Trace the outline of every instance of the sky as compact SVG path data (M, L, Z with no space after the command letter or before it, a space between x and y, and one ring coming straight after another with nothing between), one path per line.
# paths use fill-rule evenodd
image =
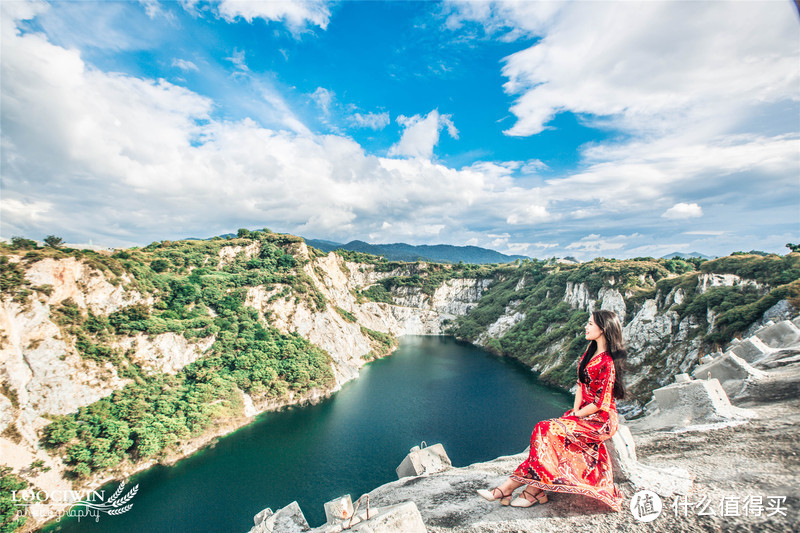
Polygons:
M53 234L69 242L121 247L264 228L319 239L348 242L474 245L532 257L658 257L676 251L721 255L754 249L784 254L786 242L800 243L800 17L792 1L726 2L608 2L218 1L2 1L0 9L0 236L38 238Z

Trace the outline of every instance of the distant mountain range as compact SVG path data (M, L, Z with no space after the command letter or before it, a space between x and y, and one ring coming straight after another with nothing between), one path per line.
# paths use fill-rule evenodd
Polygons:
M404 243L382 244L371 244L357 240L344 244L325 240L305 239L308 245L326 252L342 249L382 256L389 260L413 262L419 260L438 262L456 263L460 262L478 264L513 262L518 259L530 259L529 257L520 255L507 255L493 250L472 246L434 245L412 245Z
M679 258L683 259L692 258L698 258L708 260L715 259L716 257L709 256L696 252L685 253L679 252L674 252L667 255L662 256L662 259L670 259Z

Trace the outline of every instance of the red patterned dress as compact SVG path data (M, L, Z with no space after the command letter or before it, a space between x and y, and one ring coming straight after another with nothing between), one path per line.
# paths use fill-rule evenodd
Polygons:
M615 378L614 361L608 353L595 354L586 367L589 384L581 384L582 398L580 409L592 402L600 408L596 413L580 418L570 414L571 410L559 418L541 421L535 427L532 434L529 456L514 472L511 478L519 482L548 491L581 494L600 500L620 512L623 496L613 483L612 468L609 455L603 441L612 437L618 426L618 417L612 392Z

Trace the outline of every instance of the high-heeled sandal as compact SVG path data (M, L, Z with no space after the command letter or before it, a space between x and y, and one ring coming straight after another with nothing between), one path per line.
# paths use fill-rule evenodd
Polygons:
M490 490L482 489L477 490L478 494L485 499L491 502L499 500L502 505L507 506L510 504L510 499L513 493L505 494L498 486ZM494 491L498 491L502 497L499 498L495 497Z
M542 504L547 502L548 500L547 494L542 490L535 494L527 491L527 489L520 493L522 494L510 503L510 507L527 508L537 503ZM525 498L526 494L534 499Z

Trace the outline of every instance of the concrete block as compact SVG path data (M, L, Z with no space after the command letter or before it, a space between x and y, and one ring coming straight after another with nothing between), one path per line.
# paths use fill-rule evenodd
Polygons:
M341 533L346 532L369 533L426 533L426 528L416 504L412 501L407 501L395 505L377 508L371 506L368 517L366 509L358 509L352 520L340 520L314 529L309 533Z
M686 470L679 468L657 468L639 463L637 459L633 437L627 425L620 424L617 431L610 440L603 442L607 447L612 464L614 483L632 482L639 489L646 489L651 490L663 497L669 498L676 494L686 494L691 488L694 478Z
M752 412L732 406L729 401L726 393L718 379L713 378L709 380L695 380L684 383L677 383L655 390L654 394L659 407L659 412L650 420L646 422L650 428L663 427L679 428L693 425L715 423L733 420L741 420L754 416Z
M691 379L688 374L685 373L675 374L675 383L683 383L691 381Z
M752 363L763 357L771 351L771 348L765 344L757 337L753 336L746 339L732 347L728 350L749 363Z
M701 358L699 362L702 364L705 364L710 362L714 360L714 358L722 354L706 354Z
M267 509L255 516L258 517L263 514L265 518L251 529L249 533L303 533L307 532L311 529L306 520L298 503L295 501L273 514L266 513Z
M404 477L435 473L449 468L452 464L444 449L443 444L437 444L423 448L420 448L415 446L397 468L396 471L399 480Z
M266 508L254 516L254 525L258 525L269 518L274 514L270 508Z
M324 508L326 516L327 523L334 523L342 520L351 518L354 511L352 500L349 494L331 501L324 504Z
M794 325L799 329L800 329L800 315L799 315L791 320Z
M400 504L384 508L377 516L361 522L353 526L350 530L355 533L427 533L427 529L424 523L421 515L416 505L413 501L408 501Z
M696 379L703 379L714 378L723 383L729 380L742 380L750 378L758 379L765 376L764 372L755 368L731 351L720 357L708 363L698 367L693 371L692 376Z
M790 321L786 320L760 329L754 335L768 346L776 349L783 348L787 348L795 344L800 343L800 329Z

